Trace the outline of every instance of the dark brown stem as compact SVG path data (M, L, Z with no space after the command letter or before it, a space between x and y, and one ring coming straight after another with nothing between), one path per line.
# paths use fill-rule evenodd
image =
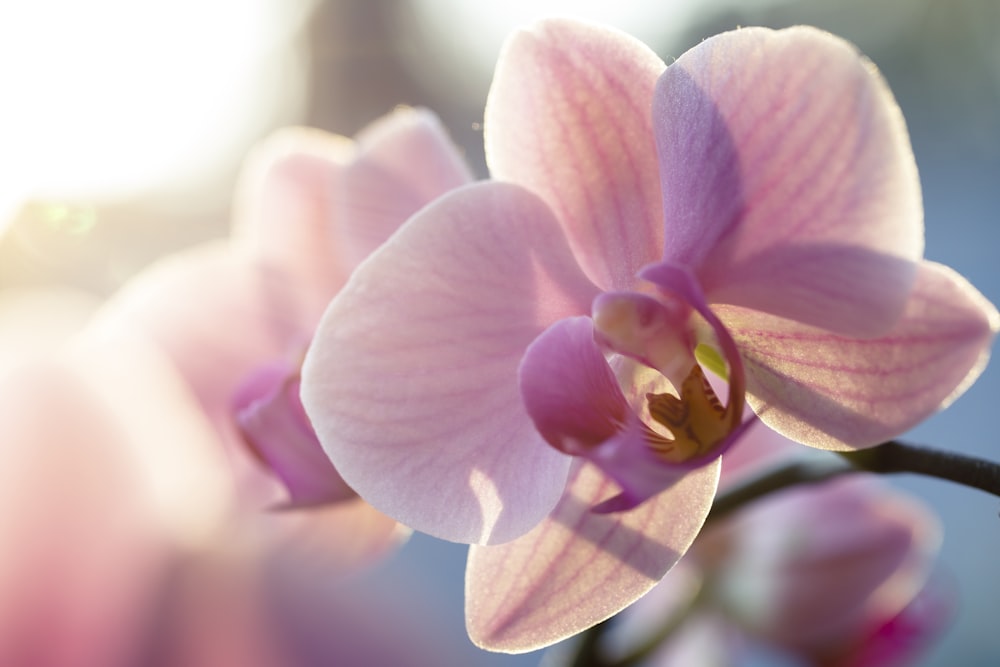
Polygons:
M996 496L1000 496L1000 464L952 452L917 446L895 441L890 441L876 447L858 451L841 453L842 457L858 469L882 474L897 473L915 473L946 480L985 491Z

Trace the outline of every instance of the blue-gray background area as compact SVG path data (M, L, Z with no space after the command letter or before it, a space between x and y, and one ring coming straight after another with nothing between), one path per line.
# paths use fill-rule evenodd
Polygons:
M944 2L818 2L780 3L754 10L724 8L695 20L669 44L652 46L668 61L705 37L741 25L787 26L806 22L850 39L878 65L896 96L906 118L922 180L926 215L926 258L949 265L967 277L991 302L1000 303L1000 70L1000 4L991 0ZM944 636L917 664L924 666L992 667L1000 663L1000 641L995 620L1000 611L1000 501L986 494L937 480L898 475L891 482L921 498L938 512L945 529L939 571L957 590L959 607L956 619ZM456 634L461 632L465 548L417 535L400 553L366 576L372 586L391 587L397 579L418 580L426 595L414 611L435 609ZM1000 415L1000 370L992 365L959 401L907 434L906 440L1000 460L996 421ZM459 89L451 97L422 89L402 73L398 73L413 98L399 101L426 104L440 113L473 159L481 154L481 136L472 127L484 99L463 99ZM481 654L470 646L466 664L508 666L539 664L541 653L513 656ZM751 664L787 664L772 656L756 657ZM342 106L342 101L327 101L331 109ZM356 128L333 125L344 133ZM358 124L368 117L359 113Z

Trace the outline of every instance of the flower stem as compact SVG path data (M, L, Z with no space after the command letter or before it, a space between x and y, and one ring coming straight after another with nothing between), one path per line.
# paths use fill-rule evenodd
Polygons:
M841 475L859 471L851 463L834 458L822 461L798 461L784 464L731 489L725 493L717 496L705 522L716 521L753 501L784 489L806 484L814 484L830 480Z
M896 441L889 441L873 448L851 452L843 452L839 454L857 469L878 473L914 473L943 479L988 492L1000 497L1000 464L957 453L912 445Z

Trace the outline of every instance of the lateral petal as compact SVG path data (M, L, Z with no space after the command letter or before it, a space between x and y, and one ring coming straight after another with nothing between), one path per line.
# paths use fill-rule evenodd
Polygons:
M631 511L608 514L593 513L590 509L616 493L618 488L591 465L581 462L575 463L567 490L552 514L529 533L508 544L487 547L471 546L466 574L466 622L470 637L476 645L495 651L519 653L543 647L573 635L617 613L651 589L688 549L701 527L714 497L720 465L717 461L685 475L677 484Z
M517 380L517 367L526 348L548 325L564 317L588 313L596 289L581 272L552 213L538 197L516 185L490 182L459 188L426 207L359 268L325 314L302 368L302 402L326 451L348 485L377 508L405 524L441 538L465 542L502 542L526 532L553 508L564 486L570 460L544 443L523 406Z
M883 79L850 43L813 28L797 27L779 31L760 28L742 29L707 39L673 62L657 83L653 114L662 181L666 231L665 261L692 266L710 301L760 310L853 337L883 334L902 312L923 247L922 206L917 172L903 117Z
M502 50L487 103L484 128L487 159L492 177L521 184L539 194L557 215L586 274L603 289L625 289L633 285L635 273L641 266L656 259L663 241L663 219L650 112L655 81L666 66L645 44L615 30L567 20L546 20L513 35Z
M919 265L917 281L902 318L885 336L873 339L849 339L791 321L735 307L717 307L718 313L740 348L746 370L748 401L765 423L790 438L821 449L848 450L870 446L899 435L955 399L977 378L988 358L990 344L1000 325L996 309L960 275L941 265L925 261Z

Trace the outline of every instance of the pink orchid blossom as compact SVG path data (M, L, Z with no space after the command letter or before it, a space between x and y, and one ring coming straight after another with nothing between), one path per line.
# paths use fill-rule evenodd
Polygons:
M717 638L728 637L724 650L730 662L745 649L744 642L756 642L802 658L808 663L828 667L910 664L945 626L951 617L948 596L928 579L941 539L941 529L934 515L916 500L865 474L777 493L704 530L680 566L666 576L654 590L625 615L616 642L635 642L683 610L684 623L665 645L654 665L684 664L675 655L688 643L687 630L711 625ZM775 447L788 451L780 436L763 428L755 428L733 449L740 457L725 457L723 489L745 474L749 454L773 454Z
M359 513L339 506L323 509L325 520L308 524L314 531L262 536L261 523L231 520L228 470L215 433L175 368L159 349L142 341L89 331L75 336L67 346L51 345L42 361L26 361L34 354L23 349L18 368L4 367L0 377L0 661L5 667L188 667L392 664L411 667L462 663L453 643L442 641L442 621L433 610L413 622L400 618L398 605L407 603L408 590L371 591L356 585L343 575L370 561ZM324 622L323 642L300 631L306 618ZM393 620L392 638L385 639L385 619ZM7 303L1 303L0 322L7 325ZM329 514L340 512L339 524Z
M471 179L467 168L434 116L424 110L399 109L363 131L356 141L307 128L286 128L265 141L250 157L238 187L232 237L169 256L133 279L98 315L95 328L136 329L152 337L172 358L221 436L245 506L254 511L267 507L302 507L348 503L367 516L371 512L344 483L322 451L298 397L300 362L323 310L361 260L388 238L406 218L438 195ZM389 532L399 532L394 522L382 516L354 537L382 541Z
M552 19L515 34L502 51L485 114L486 154L493 180L453 191L424 208L354 273L325 314L303 366L302 401L327 454L348 484L375 507L415 529L472 546L466 577L466 622L474 643L515 653L548 645L615 614L650 589L676 562L697 536L715 495L721 455L746 427L743 406L748 402L763 421L799 442L825 449L860 449L897 435L954 399L978 375L999 322L995 308L950 269L923 260L921 188L902 116L881 76L850 44L813 28L744 29L707 39L668 66L640 42L611 29ZM723 401L711 390L702 366L729 380Z

